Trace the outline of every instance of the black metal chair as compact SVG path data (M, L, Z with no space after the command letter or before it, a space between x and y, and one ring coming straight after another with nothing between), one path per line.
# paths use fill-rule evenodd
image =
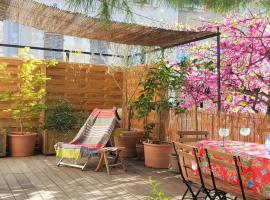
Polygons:
M202 175L200 163L201 163L200 158L196 155L198 154L198 150L197 148L190 145L185 144L177 142L173 142L174 149L178 160L178 164L180 175L184 184L188 187L187 188L182 197L182 200L186 199L190 199L190 198L185 198L189 191L190 195L191 193L191 199L196 200L196 199L201 198L207 198L207 197L211 199L210 192L210 191L206 186ZM187 170L191 170L194 172L192 168L192 161L195 161L198 171L199 177L190 177ZM198 191L193 191L195 190L191 187L196 184L200 184L200 187ZM205 194L205 196L203 197L198 197L201 192ZM184 171L185 169L185 173L184 175Z
M261 195L255 195L252 191L248 189L244 189L242 180L241 176L242 170L242 159L238 156L237 156L223 152L210 149L204 149L209 167L212 181L214 194L212 198L212 199L216 199L217 198L222 200L229 199L233 199L225 196L228 194L234 195L234 199L236 199L240 196L241 196L243 200L250 199L267 199ZM214 164L217 167L224 167L228 169L229 170L234 170L236 173L239 184L239 185L235 184L231 184L224 181L222 181L216 176L215 175L215 171L214 173L213 168ZM219 182L222 184L217 185L217 182Z

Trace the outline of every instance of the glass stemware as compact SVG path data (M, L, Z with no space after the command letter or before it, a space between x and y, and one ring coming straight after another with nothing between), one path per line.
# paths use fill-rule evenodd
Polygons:
M266 137L265 146L266 144L266 148L268 152L269 155L270 153L270 134Z
M250 135L251 129L249 128L241 128L240 131L240 135L244 136L244 143L245 145L245 140L246 136Z
M222 145L224 148L225 138L225 137L229 136L229 129L225 128L220 128L219 131L219 137L220 135L223 139L223 145Z

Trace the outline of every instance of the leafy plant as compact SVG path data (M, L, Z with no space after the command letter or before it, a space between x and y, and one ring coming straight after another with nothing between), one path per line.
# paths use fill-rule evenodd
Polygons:
M134 14L133 5L136 4L142 6L146 4L150 4L154 1L150 0L105 0L101 1L97 0L65 0L70 6L72 8L77 11L84 11L85 13L89 13L89 11L96 12L98 16L102 18L107 20L112 19L114 13L120 13L126 16L127 19L132 19ZM195 9L199 7L205 7L214 11L219 12L227 12L233 10L240 10L246 7L249 8L255 0L225 0L227 1L221 0L199 0L201 1L195 0L158 0L159 5L178 10L185 8L190 8L190 10ZM256 0L256 4L260 7L266 9L264 10L269 11L270 7L268 1L264 0Z
M52 109L47 111L46 113L45 120L45 128L51 130L53 130L61 132L66 132L79 129L83 124L84 123L87 116L86 112L82 111L74 111L71 104L68 101L64 100L59 100Z
M28 54L29 48L25 48L20 51L19 56L22 60L18 74L19 83L18 88L14 91L9 91L9 95L5 96L4 101L8 101L12 103L11 107L4 111L11 113L13 119L15 119L18 123L20 128L20 132L23 133L24 127L24 122L31 119L39 117L41 113L46 107L44 101L44 99L46 92L44 87L47 80L49 80L44 71L44 68L57 65L57 61L53 60L49 61L42 61L33 57Z
M155 124L153 123L148 123L150 124L146 124L144 127L144 139L148 139L151 133L152 135L153 132L153 128L154 130Z
M162 111L166 109L171 108L179 104L177 95L174 96L170 94L177 94L180 87L185 84L186 80L185 72L182 72L186 69L183 65L181 70L175 70L173 66L167 66L166 61L160 60L155 67L150 68L146 78L141 84L144 88L140 91L140 95L132 104L133 108L135 108L135 111L138 118L142 118L147 117L153 110L158 115L159 123L158 136L158 140L161 141L161 133Z
M5 63L0 63L0 83L6 83L11 81L11 76L8 70L7 69L7 64ZM0 94L0 101L5 101L8 96L9 98L10 92L11 91L2 91Z
M170 199L164 194L165 193L161 191L159 187L160 185L160 183L156 181L152 180L151 176L150 178L149 176L147 183L146 181L146 185L148 185L152 187L152 190L151 188L149 196L144 199L147 200L166 200Z

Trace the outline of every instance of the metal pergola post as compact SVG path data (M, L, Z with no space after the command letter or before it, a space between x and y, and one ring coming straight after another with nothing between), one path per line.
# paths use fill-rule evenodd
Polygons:
M217 90L218 95L217 110L220 111L222 110L221 99L221 64L220 47L220 34L219 27L217 27L217 86L218 92Z

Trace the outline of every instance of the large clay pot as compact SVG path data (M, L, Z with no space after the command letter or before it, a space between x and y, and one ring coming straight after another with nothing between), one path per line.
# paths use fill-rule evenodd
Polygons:
M152 144L145 142L144 143L144 148L145 162L145 166L155 168L169 168L170 162L170 155L173 151L172 145L168 143L156 144Z
M136 144L137 159L138 160L144 160L144 145L142 144Z
M177 173L181 172L179 170L178 160L176 154L175 155L174 153L170 155L170 168L169 166L170 171Z
M16 157L22 157L34 155L33 154L36 141L37 133L25 133L23 134L15 132L11 134L8 134L8 142L9 152L11 156Z
M126 157L135 157L137 156L136 145L138 143L140 143L143 137L143 135L144 131L139 129L133 129L129 131L127 130L121 130L121 132L122 132L120 136L114 136L114 142L116 147L125 147L125 149L121 154L121 156Z

